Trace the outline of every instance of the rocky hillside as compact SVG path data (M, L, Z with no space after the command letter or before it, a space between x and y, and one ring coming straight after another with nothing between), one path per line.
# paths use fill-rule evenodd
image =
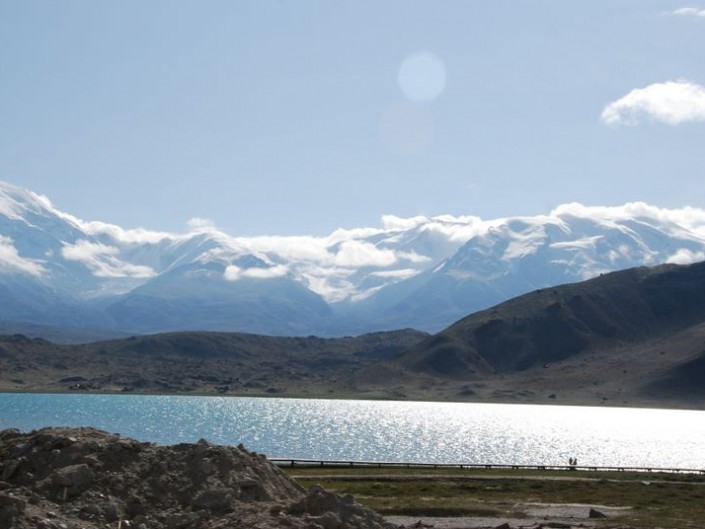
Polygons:
M75 345L61 345L39 338L32 339L22 335L0 336L0 389L15 391L64 391L68 390L161 392L166 393L307 394L312 391L324 394L340 385L338 381L359 368L396 356L428 335L414 330L402 330L383 333L372 333L356 337L333 338L303 337L277 337L232 333L170 333Z
M588 281L538 290L466 317L443 331L423 341L399 358L400 363L413 369L427 369L440 374L458 376L479 371L490 372L508 372L524 370L534 366L561 361L589 350L636 342L671 334L705 322L705 262L688 266L665 265L653 268L642 267L605 275Z
M540 401L548 396L586 403L618 399L618 404L633 404L642 398L652 404L701 407L705 404L705 262L686 266L668 265L651 268L643 267L604 275L588 281L538 290L469 316L414 346L391 362L398 384L407 384L416 377L427 377L457 387L460 395L479 397Z
M0 431L0 526L4 529L103 529L107 527L146 529L212 529L230 527L333 529L359 528L380 529L390 526L378 515L354 502L352 496L342 497L317 487L306 491L260 455L250 452L243 447L216 446L202 440L195 444L160 446L136 441L93 429L45 429L27 434L14 430Z

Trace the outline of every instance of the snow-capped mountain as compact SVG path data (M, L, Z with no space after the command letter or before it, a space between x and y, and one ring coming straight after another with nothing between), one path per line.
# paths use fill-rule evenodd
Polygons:
M376 320L383 328L403 325L436 331L472 312L489 307L507 299L533 290L587 279L607 272L644 265L667 263L686 264L705 259L705 218L702 211L689 208L682 210L663 210L643 204L631 204L615 208L587 208L577 204L559 206L548 216L507 218L490 221L451 256L438 265L408 280L386 288L366 305L361 303L358 309L376 315Z
M47 198L8 183L0 183L0 319L143 332L174 330L224 330L279 334L343 334L410 326L435 331L470 313L533 289L589 278L607 271L666 262L685 263L705 259L705 211L691 208L668 210L639 203L610 208L592 208L574 204L562 205L546 216L485 220L471 216L449 216L402 218L384 215L381 228L338 229L327 237L232 237L205 223L195 223L191 231L181 234L126 229L97 221L87 222L54 208Z

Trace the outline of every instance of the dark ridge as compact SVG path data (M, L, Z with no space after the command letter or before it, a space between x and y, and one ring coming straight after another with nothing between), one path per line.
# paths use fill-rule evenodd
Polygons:
M399 364L411 370L460 377L476 372L515 372L568 359L590 350L634 343L676 332L705 320L705 262L687 266L667 265L651 268L642 267L608 274L583 282L539 290L510 300L484 311L470 315L437 334L422 341L398 358Z

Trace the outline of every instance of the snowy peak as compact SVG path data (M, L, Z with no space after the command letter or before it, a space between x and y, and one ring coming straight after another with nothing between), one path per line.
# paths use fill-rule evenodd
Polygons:
M698 218L692 213L696 210L663 210L639 203L627 205L621 208L589 208L576 204L561 206L549 216L511 218L488 222L485 231L470 238L456 254L438 267L437 272L489 280L512 272L516 267L530 263L547 267L558 267L565 272L565 279L576 280L587 279L605 272L637 266L657 264L667 262L685 264L704 259L705 235L702 212ZM633 218L627 214L631 209L641 214Z
M371 320L371 313L378 329L413 327L431 332L438 331L457 319L532 290L588 279L606 272L638 266L664 263L687 264L705 259L705 212L691 208L667 210L639 203L612 208L590 208L577 204L563 205L546 216L506 218L472 222L472 235L453 255L416 276L378 290L361 307Z
M232 318L243 318L244 306L260 307L245 319L255 321L259 314L280 327L314 333L319 323L299 321L294 326L282 321L297 312L324 315L326 334L413 326L431 331L475 310L532 289L590 278L607 271L666 262L684 264L705 259L705 211L693 208L664 209L637 202L617 207L591 207L566 203L547 215L484 220L475 216L400 217L385 215L380 227L339 229L326 236L293 236L234 237L210 225L196 224L190 232L177 234L140 229L129 230L99 221L84 221L54 208L48 198L11 184L0 182L0 286L20 301L27 292L37 292L38 299L73 304L100 302L101 306L123 306L149 315L158 297L165 322L159 323L160 329L169 330L169 321L189 322L188 307L203 304L201 328L208 328L208 310L221 311L218 330L226 330ZM25 313L41 312L44 301L37 301ZM331 320L330 310L345 316L346 322ZM120 320L117 308L109 318Z
M0 181L0 215L13 220L26 220L29 215L49 216L54 215L56 212L48 199L29 190L9 183Z

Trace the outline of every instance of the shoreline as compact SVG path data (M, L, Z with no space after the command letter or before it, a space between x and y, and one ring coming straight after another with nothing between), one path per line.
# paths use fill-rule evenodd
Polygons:
M206 397L275 399L364 401L379 402L404 402L466 404L511 405L543 406L548 407L576 407L622 409L668 410L677 411L705 411L705 407L700 407L686 403L669 401L670 405L649 400L636 401L628 404L604 402L586 402L581 399L570 399L559 402L555 401L549 402L534 400L519 401L515 399L483 399L421 398L416 398L412 395L402 398L398 396L371 395L366 392L356 393L347 392L333 393L311 393L307 394L280 392L275 393L261 392L241 392L227 393L200 391L186 392L131 391L111 390L96 391L48 388L42 388L26 390L5 388L0 386L0 394L29 394L46 395L127 396Z
M672 372L690 353L684 349L665 351L660 342L639 345L639 351L623 349L596 352L521 370L437 372L432 369L415 369L394 361L395 355L416 339L416 335L402 332L380 337L342 339L333 343L313 338L299 340L199 333L184 336L168 334L76 346L63 346L25 338L7 338L0 346L0 391L15 393L125 394L253 397L304 399L514 404L705 411L705 390L700 386L683 386ZM637 363L627 361L638 352L645 361Z

